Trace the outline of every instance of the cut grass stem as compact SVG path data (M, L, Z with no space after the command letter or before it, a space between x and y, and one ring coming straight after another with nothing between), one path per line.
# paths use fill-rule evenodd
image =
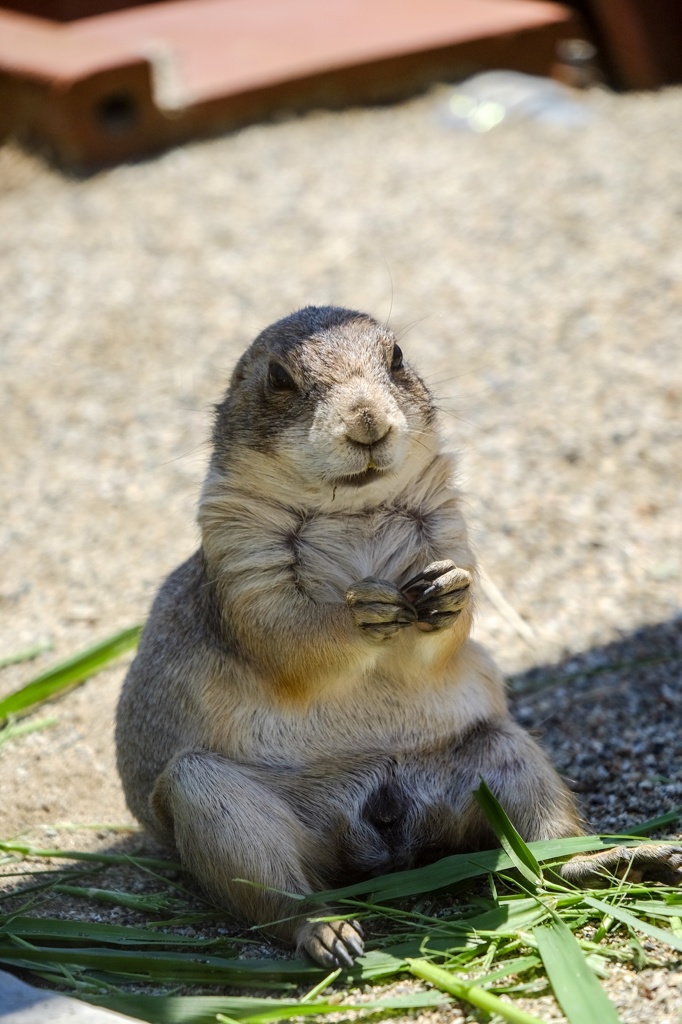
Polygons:
M414 976L431 983L435 987L448 994L465 1001L492 1015L496 1014L511 1024L545 1024L542 1020L468 981L458 978L451 972L423 960L411 960L407 961L408 968Z
M4 657L0 659L0 671L10 666L27 662L33 660L53 647L51 643L35 645L23 651L10 655Z
M37 848L25 843L0 841L0 851L19 854L27 857L66 859L99 863L103 865L132 865L142 868L146 867L166 870L179 871L183 870L181 864L172 861L127 854L108 854L79 851L62 851L55 849L45 849Z

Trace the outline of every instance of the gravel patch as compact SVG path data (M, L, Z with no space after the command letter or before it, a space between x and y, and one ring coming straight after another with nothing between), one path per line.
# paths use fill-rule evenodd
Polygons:
M682 731L680 727L680 708L682 701L682 619L639 630L627 638L570 658L560 665L532 670L511 680L512 690L521 691L515 702L517 720L536 732L551 752L557 768L567 776L578 796L590 827L596 831L620 834L634 823L682 808Z
M48 641L52 651L0 674L0 693L8 692L57 659L144 618L159 580L196 546L195 504L206 461L210 411L237 356L262 326L307 303L337 303L389 319L439 397L447 441L458 453L475 541L485 572L476 630L509 674L520 720L541 733L560 770L572 780L593 827L617 830L682 804L682 530L680 510L682 458L682 89L655 94L589 94L594 119L573 132L524 122L481 136L458 135L443 119L443 89L396 107L323 113L250 129L81 179L64 178L8 144L0 149L0 383L4 431L0 520L0 657ZM55 705L58 725L15 741L3 750L0 836L28 833L38 843L111 846L111 833L55 833L56 823L130 823L113 766L112 720L124 668L118 665ZM643 975L615 970L608 984L627 1020L672 1021L682 1008L677 978L662 967Z

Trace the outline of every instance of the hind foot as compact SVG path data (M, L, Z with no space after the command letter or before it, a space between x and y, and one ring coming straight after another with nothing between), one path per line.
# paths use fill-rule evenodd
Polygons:
M653 843L635 847L618 847L593 854L576 856L561 866L561 876L567 881L579 887L607 887L614 877L632 882L656 881L673 886L682 884L682 845Z

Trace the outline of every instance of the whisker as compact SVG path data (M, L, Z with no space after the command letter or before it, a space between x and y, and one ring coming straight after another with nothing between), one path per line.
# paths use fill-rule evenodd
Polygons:
M451 410L445 409L437 405L435 406L440 415L443 415L464 424L469 427L474 428L474 423L468 420Z
M441 314L429 313L415 319L404 326L400 330L396 332L396 338L400 340L411 330L416 326L431 318L442 315Z
M194 456L198 452L205 450L209 450L213 447L210 439L206 439L187 451L169 459L163 461L158 464L160 466L166 466Z
M394 285L390 267L388 260L383 250L380 249L381 254L385 264L388 274L391 287L391 297L388 316L387 317L384 326L386 330L389 330L390 321L392 313L394 298Z
M422 447L425 451L434 456L438 454L439 450L437 442L435 448L426 443L425 438L427 436L426 432L417 428L410 428L409 432L413 440Z
M423 379L437 386L453 380L457 380L470 375L486 370L486 366L478 366L464 370L459 373L449 375L438 380L436 378L440 373L448 372L444 370L434 372L430 374L422 375Z

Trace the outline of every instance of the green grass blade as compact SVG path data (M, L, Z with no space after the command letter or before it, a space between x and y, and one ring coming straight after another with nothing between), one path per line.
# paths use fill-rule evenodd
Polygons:
M391 949L370 951L357 961L351 973L354 981L359 980L370 982L393 977L405 971L405 962L400 956L396 956Z
M583 901L593 908L616 919L634 929L641 931L653 938L666 944L676 950L682 951L682 937L642 920L623 908L618 903L611 903L586 896Z
M528 929L536 925L551 912L541 901L534 899L504 901L481 914L470 916L465 916L457 920L447 920L448 926L454 930L461 929L478 933L504 933L509 934Z
M676 904L663 903L659 900L638 900L628 904L630 909L634 911L638 911L643 914L650 917L671 918L679 917L682 910L682 901Z
M533 935L538 945L538 950L556 998L570 1024L620 1024L620 1019L614 1007L591 969L586 962L585 957L575 937L564 922L555 917L551 922L533 929Z
M510 857L500 848L471 854L458 854L447 857L427 866L376 877L344 887L310 895L306 899L307 903L325 902L351 898L372 892L372 902L377 903L440 890L456 883L491 873L508 871L514 866ZM579 836L555 840L539 841L526 845L537 861L553 861L579 853L593 852L623 844L622 840L605 839L599 836Z
M58 942L67 942L82 945L88 943L123 945L181 945L188 948L205 945L213 945L221 940L194 938L190 939L185 935L176 935L169 933L161 933L156 929L91 922L43 918L9 917L0 926L0 939L11 939L17 937L35 944Z
M11 741L21 736L52 727L58 723L58 718L54 717L48 717L33 722L15 723L11 718L6 720L4 727L0 726L0 747L6 743Z
M235 959L207 954L202 950L185 953L161 950L134 950L107 948L88 948L64 946L40 946L28 943L18 936L14 941L0 938L0 963L35 971L84 970L99 973L110 985L134 981L148 983L196 984L240 988L271 989L292 989L302 984L309 986L325 977L328 972L310 962L301 960ZM351 973L354 983L390 977L404 970L404 961L381 953L369 953L357 962Z
M130 893L120 890L103 889L94 887L83 887L64 884L55 884L51 890L55 893L74 896L102 903L132 909L142 913L151 913L175 915L187 910L187 905L185 901L162 894L155 893L143 894Z
M0 659L0 670L13 665L27 662L32 660L51 649L52 643L36 645L23 651Z
M429 991L357 1004L303 1003L289 999L221 996L165 996L122 994L80 997L89 1003L158 1024L215 1024L217 1013L254 1024L261 1022L284 1020L294 1017L356 1010L375 1011L433 1008L444 1003L442 993Z
M442 991L472 1004L490 1014L496 1014L511 1024L544 1024L541 1020L488 991L457 977L452 973L442 968L435 966L424 960L407 960L408 970L417 977L429 982Z
M387 966L392 973L396 973L396 966L399 965L399 969L403 969L407 960L424 956L427 948L430 955L444 955L451 956L463 953L472 948L472 933L464 933L459 935L453 934L446 937L416 935L412 938L391 946L380 952L390 957ZM486 945L482 940L480 945Z
M124 980L203 984L253 988L288 987L292 984L311 983L321 977L322 969L302 961L250 960L236 960L195 952L191 954L161 951L132 951L104 948L40 947L5 942L0 942L0 962L36 968L80 967L116 976L119 983Z
M482 778L479 787L474 791L473 795L502 846L519 872L534 886L542 882L542 873L539 865L528 846L517 831L502 806Z
M139 640L142 627L136 626L125 630L65 661L37 677L21 688L0 701L0 723L9 716L26 712L37 704L54 697L72 687L77 685L105 667L108 663L136 646Z
M427 992L418 992L405 995L373 1000L361 1003L330 1003L320 1002L308 1004L299 1002L290 1004L288 1008L273 1006L263 1011L243 1017L245 1024L268 1024L272 1022L294 1018L305 1015L314 1016L320 1014L337 1014L349 1011L381 1012L400 1010L428 1008L433 1009L450 1001L445 999L441 993Z
M645 821L637 825L624 830L622 834L628 836L644 836L655 830L678 823L682 817L682 805L671 811L659 816Z
M301 1003L307 1003L315 1001L321 994L324 991L343 973L343 968L339 967L332 971L311 989L301 997Z
M272 1007L264 1011L241 1018L245 1024L265 1024L305 1016L336 1014L349 1011L363 1011L367 1013L385 1013L389 1011L428 1008L433 1009L442 1005L447 1001L441 993L415 993L403 996L392 997L355 1004L319 1003L313 1004L293 1003L288 1008L280 1007Z
M539 965L540 961L538 956L525 956L503 960L501 967L476 979L477 984L482 987L488 987L494 982L502 980L513 974L517 975L529 970L534 970Z
M63 851L55 849L45 849L37 848L25 843L6 841L0 841L0 852L15 853L25 856L73 860L99 863L107 865L135 865L148 868L178 871L183 870L180 863L169 860L164 860L135 855L94 853L81 851Z

